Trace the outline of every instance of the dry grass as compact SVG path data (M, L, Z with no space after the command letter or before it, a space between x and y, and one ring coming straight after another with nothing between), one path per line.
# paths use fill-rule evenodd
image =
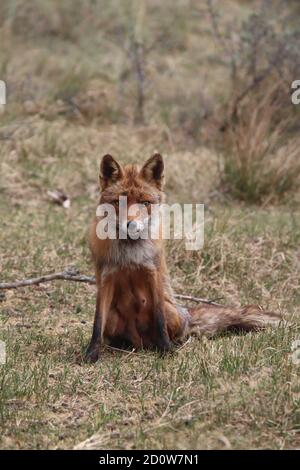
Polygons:
M288 132L295 118L291 108L289 116L281 117L282 101L277 98L283 96L280 84L271 85L265 84L258 92L252 93L248 99L238 106L236 116L232 118L226 133L223 158L223 166L221 175L222 183L233 196L251 203L269 202L285 196L287 192L291 192L299 185L300 173L299 148L300 142L297 136L289 136Z
M226 66L215 59L215 44L199 2L178 1L176 9L169 0L162 6L155 0L147 3L143 42L150 47L153 37L158 45L147 55L146 126L133 127L135 86L127 57L120 45L126 43L128 24L135 24L130 15L130 2L78 2L78 8L72 8L73 2L50 0L30 2L1 1L0 37L10 51L0 68L10 86L9 104L0 117L0 277L3 281L24 278L74 265L86 274L91 272L91 263L86 241L87 224L94 212L98 194L97 174L100 157L108 151L125 162L140 162L157 150L165 155L167 170L166 192L170 202L206 202L205 247L199 252L186 252L181 241L167 243L168 261L175 291L207 297L224 297L224 303L256 303L283 312L290 323L277 329L244 336L222 336L212 341L192 339L170 357L162 358L151 352L128 354L106 349L97 365L77 364L76 357L86 347L92 327L95 293L93 286L59 282L4 293L0 298L1 339L7 344L7 363L0 366L0 446L5 449L94 447L101 448L190 448L299 448L299 367L291 361L292 342L299 338L299 245L300 237L298 192L294 187L293 198L272 206L252 206L229 202L218 192L218 157L214 148L207 149L194 137L204 115L193 105L198 95L211 111L215 102L205 98L212 96L219 101L227 83ZM228 2L233 9L224 8L224 16L243 18L251 11L252 2ZM71 199L70 210L53 204L47 196L47 190L62 189ZM206 84L203 94L197 95L197 76L202 77ZM185 100L194 110L189 122ZM263 149L258 130L252 135ZM85 17L79 25L76 14Z

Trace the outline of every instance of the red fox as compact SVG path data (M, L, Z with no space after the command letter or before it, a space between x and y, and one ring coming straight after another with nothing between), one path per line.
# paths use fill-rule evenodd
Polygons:
M137 228L142 224L140 213L130 214L130 207L136 204L144 208L143 214L151 219L151 205L163 203L164 162L161 154L155 154L140 168L135 165L121 166L111 155L105 155L102 159L100 167L100 183L101 191L99 207L109 204L114 208L117 234L115 239L98 237L97 232L97 225L104 217L95 217L91 224L89 238L91 251L95 267L97 290L96 309L92 337L86 353L86 360L92 362L98 361L101 345L104 341L115 346L125 343L137 349L144 348L154 348L163 352L170 350L172 344L179 342L191 334L203 334L211 336L228 329L254 330L264 328L267 324L276 325L281 317L273 312L263 311L259 306L232 307L208 305L189 308L179 307L174 299L167 270L162 237L159 228L159 236L155 238L130 238L121 236L121 231L132 227ZM127 196L126 227L121 219L120 196Z

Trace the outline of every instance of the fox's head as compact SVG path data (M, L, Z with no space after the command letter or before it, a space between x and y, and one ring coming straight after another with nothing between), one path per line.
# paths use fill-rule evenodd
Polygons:
M110 222L115 216L116 236L118 239L135 240L149 237L149 231L150 223L154 223L154 214L163 198L164 161L161 155L157 153L145 162L141 168L135 165L129 165L123 166L116 161L111 155L105 155L102 159L100 166L100 186L101 190L100 203L100 207L108 208L108 214L111 213Z

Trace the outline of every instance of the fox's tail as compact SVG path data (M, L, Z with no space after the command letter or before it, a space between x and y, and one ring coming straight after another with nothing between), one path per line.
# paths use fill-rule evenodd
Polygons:
M254 305L250 305L242 307L216 306L212 304L189 309L190 316L187 328L187 334L213 336L224 331L236 330L239 331L247 331L265 329L268 325L273 326L277 326L282 317L277 313L269 311L265 311L258 306Z

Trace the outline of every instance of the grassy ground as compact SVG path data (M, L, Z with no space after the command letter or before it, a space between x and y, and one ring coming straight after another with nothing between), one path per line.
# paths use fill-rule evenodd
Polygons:
M97 173L100 156L108 151L124 162L145 160L156 149L165 155L167 168L167 193L169 201L204 202L206 206L205 245L200 252L187 253L180 242L170 242L166 249L175 292L210 297L224 296L222 302L239 304L256 303L282 312L289 323L273 330L242 336L224 336L211 340L193 338L174 354L163 359L154 353L122 353L106 349L100 362L95 365L78 364L77 357L85 348L91 332L96 290L91 286L59 281L48 284L5 292L0 298L1 338L7 345L7 363L0 366L0 448L28 448L166 448L299 448L300 367L291 360L292 342L298 339L300 294L299 283L300 241L299 194L293 194L280 205L252 206L234 202L218 192L218 155L190 137L190 129L173 130L174 113L181 109L178 103L168 116L151 101L148 110L149 121L146 126L135 127L131 124L130 85L122 97L123 109L118 101L112 101L113 92L118 86L118 59L110 68L112 58L103 50L101 23L95 38L63 23L69 18L58 7L56 16L50 1L36 2L46 8L34 28L21 29L20 10L12 11L1 32L13 47L5 72L12 79L12 101L1 117L0 182L0 277L3 281L31 277L74 265L84 273L91 273L91 266L86 240L87 225L94 212L98 194ZM165 64L159 82L168 110L174 96L180 96L179 89L184 90L184 76L189 77L191 87L195 79L189 68L197 48L196 36L201 30L207 46L193 65L208 70L208 83L223 64L209 62L211 67L206 66L212 41L196 14L185 24L185 2L178 2L178 12L165 26L171 35L173 21L182 21L180 32L173 39L172 48L162 49L151 65ZM71 198L70 210L54 205L47 196L47 190L63 189ZM108 34L115 34L112 14L117 3L112 1L102 20ZM230 3L240 17L247 14L250 2ZM30 72L40 95L32 97L28 81L20 82ZM175 87L163 88L176 68L182 81L174 79ZM80 110L77 114L76 107L66 94L72 90ZM22 97L14 98L13 89L21 90ZM83 84L91 94L87 104ZM150 15L154 24L157 13L155 9ZM45 18L50 18L53 23L44 25ZM69 68L73 64L82 64L81 68ZM217 88L218 77L211 86ZM122 108L122 117L115 113Z

